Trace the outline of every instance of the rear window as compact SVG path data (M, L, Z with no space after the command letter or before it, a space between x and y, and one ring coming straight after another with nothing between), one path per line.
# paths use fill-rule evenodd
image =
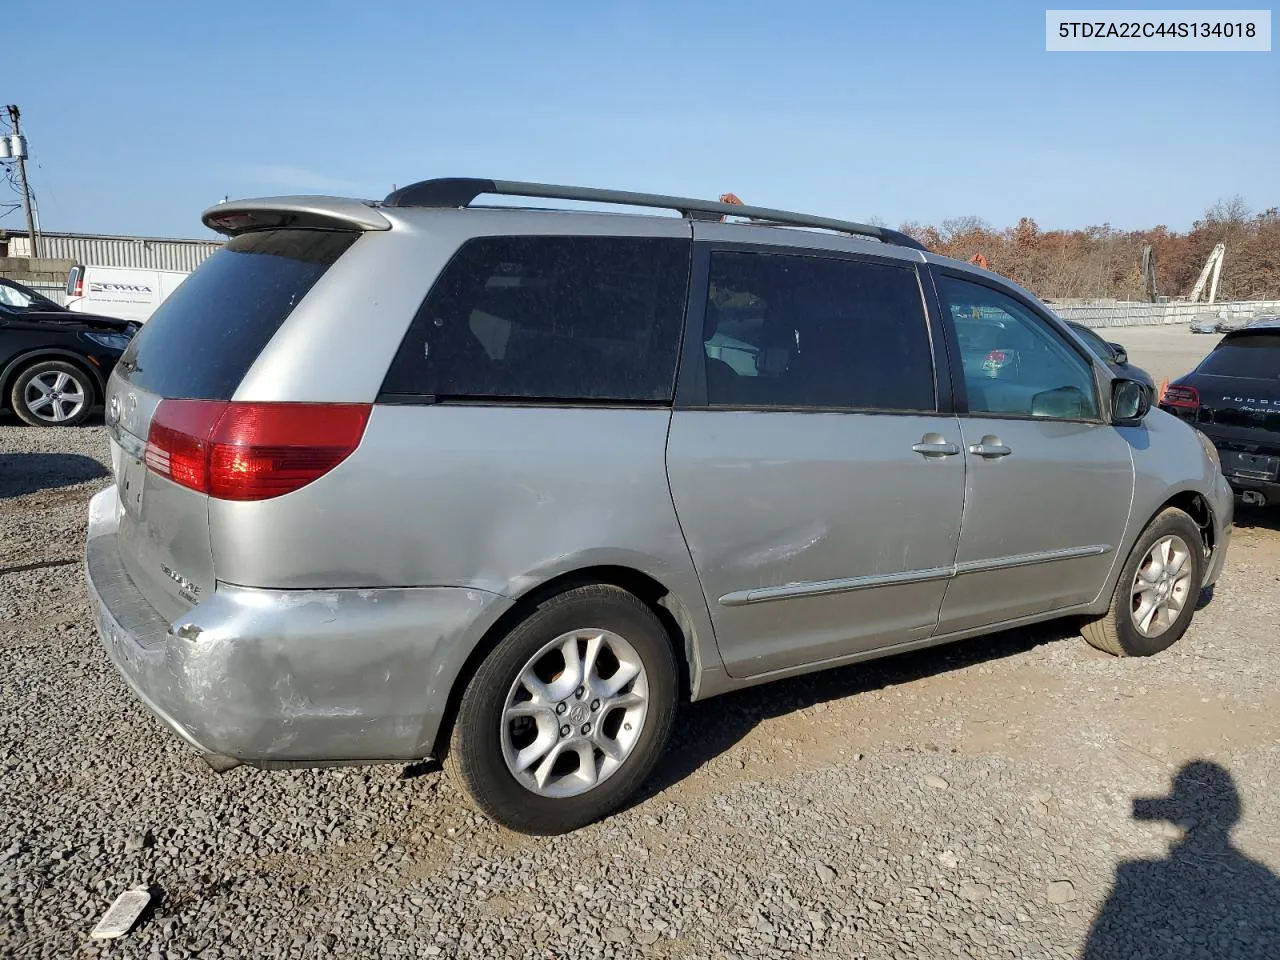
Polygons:
M250 367L301 299L358 237L358 233L297 230L279 230L239 235L215 253L169 296L148 320L122 357L121 366L130 382L143 389L170 398L229 400Z
M413 321L383 384L383 395L441 400L512 400L666 402L672 397L688 279L691 242L682 239L554 236L479 237L464 244L438 278Z
M1251 334L1225 340L1201 362L1197 372L1214 375L1243 378L1280 379L1280 334Z

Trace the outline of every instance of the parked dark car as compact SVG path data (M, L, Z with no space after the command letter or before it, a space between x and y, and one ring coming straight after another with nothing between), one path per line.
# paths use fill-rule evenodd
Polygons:
M11 409L22 421L33 426L69 426L84 422L95 404L101 404L108 376L139 326L136 322L70 311L18 282L0 278L0 409Z
M1280 318L1229 332L1194 370L1169 385L1159 406L1197 427L1210 438L1219 451L1223 474L1247 503L1258 505L1280 503Z
M1118 373L1128 378L1141 381L1148 387L1154 397L1155 386L1153 378L1143 369L1129 363L1127 352L1121 344L1104 340L1096 331L1077 322L1067 321L1072 330L1079 335L1089 349Z

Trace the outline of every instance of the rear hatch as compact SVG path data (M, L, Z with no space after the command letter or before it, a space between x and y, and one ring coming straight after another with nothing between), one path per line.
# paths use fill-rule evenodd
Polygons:
M1205 432L1217 437L1255 443L1270 443L1280 447L1280 379L1269 380L1209 375L1202 375L1195 378L1200 397L1199 422Z
M171 621L213 593L215 578L209 531L209 496L255 500L285 492L327 461L313 447L291 447L299 433L299 404L232 404L234 393L256 359L303 297L359 236L352 232L283 229L254 232L235 237L181 284L134 337L110 379L106 407L113 469L122 505L118 541L122 562L136 586L161 615ZM336 429L349 435L356 411L340 412ZM300 427L305 439L314 439L316 424L310 420ZM303 450L301 469L292 451Z

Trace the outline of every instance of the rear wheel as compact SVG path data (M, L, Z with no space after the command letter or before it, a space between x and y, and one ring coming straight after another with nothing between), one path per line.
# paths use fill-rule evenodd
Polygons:
M678 670L669 637L655 614L635 596L609 584L578 587L540 603L485 659L462 695L445 765L482 812L510 829L529 834L559 834L596 820L620 806L652 772L669 738L677 706Z
M1170 508L1155 518L1136 543L1119 577L1110 608L1104 616L1083 625L1082 632L1087 642L1099 649L1117 656L1147 656L1166 650L1184 634L1192 618L1203 578L1204 548L1200 531L1192 519L1182 511Z
M80 424L88 417L93 399L93 386L89 376L73 364L62 361L51 360L36 363L22 372L14 382L10 396L11 407L20 419L31 426L70 426Z

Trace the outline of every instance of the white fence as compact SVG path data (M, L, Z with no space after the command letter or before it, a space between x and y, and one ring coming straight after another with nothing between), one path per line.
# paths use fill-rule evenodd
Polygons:
M25 286L61 305L66 304L67 298L64 285L59 285L39 283L34 283L23 280L18 280Z
M1258 315L1269 314L1280 314L1280 300L1250 301L1218 302L1213 304L1180 302L1158 303L1115 301L1100 303L1049 303L1050 308L1063 319L1075 321L1090 327L1107 327L1174 324L1188 324L1202 318L1221 318L1236 321L1246 321Z
M195 240L60 233L41 233L41 255L46 258L70 260L79 264L145 269L156 269L191 272L222 246L222 240ZM31 256L28 237L10 232L7 255L17 257Z

